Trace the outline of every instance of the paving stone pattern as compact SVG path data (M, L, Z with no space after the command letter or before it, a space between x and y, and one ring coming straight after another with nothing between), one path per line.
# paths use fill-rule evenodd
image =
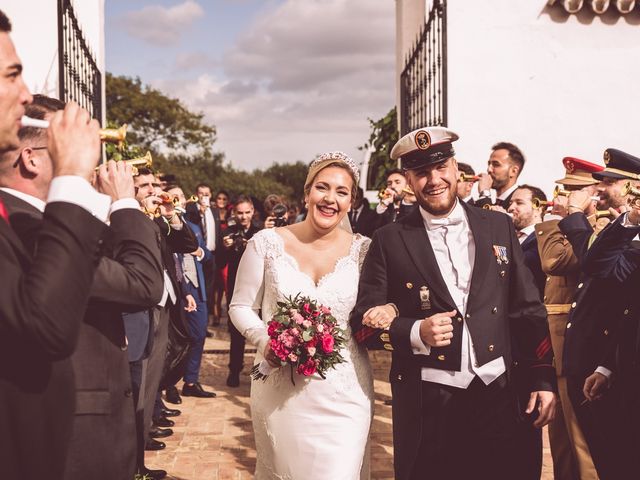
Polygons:
M228 336L224 322L215 332L215 338L207 339L200 380L205 389L216 391L217 397L213 399L199 399L183 396L183 403L175 408L182 410L182 415L175 418L174 436L162 439L167 445L166 449L158 452L146 452L146 463L149 468L162 468L169 472L168 480L247 480L253 478L256 456L249 406L250 379L248 375L248 368L253 362L253 353L250 349L245 358L245 367L239 388L230 388L226 386L228 355ZM371 479L376 480L393 479L392 457L393 453L391 407L383 403L390 398L390 386L387 380L390 361L390 357L386 352L370 352L375 378L375 413L371 434L372 441L371 456ZM553 480L552 463L545 431L544 460L542 480Z

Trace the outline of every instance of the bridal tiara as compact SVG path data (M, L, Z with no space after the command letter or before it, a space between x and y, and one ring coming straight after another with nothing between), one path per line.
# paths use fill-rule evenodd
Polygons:
M359 169L354 160L350 157L344 153L340 151L334 151L321 154L314 159L310 166L309 171L311 171L317 166L321 163L325 163L329 161L333 161L340 162L346 164L353 174L357 185L360 176Z

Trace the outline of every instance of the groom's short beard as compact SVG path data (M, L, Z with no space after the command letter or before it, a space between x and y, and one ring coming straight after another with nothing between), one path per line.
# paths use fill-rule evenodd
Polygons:
M457 189L453 188L449 184L448 190L449 194L446 202L436 205L429 203L426 197L426 193L422 192L417 193L416 196L418 204L427 212L435 216L440 216L445 215L451 211L455 204L457 196Z

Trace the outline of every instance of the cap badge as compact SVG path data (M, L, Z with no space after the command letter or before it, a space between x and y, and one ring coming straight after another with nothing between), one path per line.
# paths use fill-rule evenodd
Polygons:
M431 139L429 133L423 130L419 130L415 135L415 142L417 147L421 150L426 150L430 147L431 143Z
M573 161L567 161L565 165L565 170L566 168L567 173L572 174L575 170L576 169L575 165Z
M607 164L609 163L610 159L610 155L608 151L605 151L604 154L603 159L604 157L604 163Z
M422 286L421 285L419 294L420 298L421 306L421 310L429 310L431 307L430 297L430 293L428 287L426 286Z

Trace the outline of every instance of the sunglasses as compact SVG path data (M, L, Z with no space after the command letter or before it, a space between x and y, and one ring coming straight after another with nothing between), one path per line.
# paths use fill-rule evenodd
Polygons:
M33 150L46 150L48 146L42 146L40 147L26 147L22 149L15 162L13 163L12 168L17 168L20 163L22 152L24 150L28 150L26 149Z

